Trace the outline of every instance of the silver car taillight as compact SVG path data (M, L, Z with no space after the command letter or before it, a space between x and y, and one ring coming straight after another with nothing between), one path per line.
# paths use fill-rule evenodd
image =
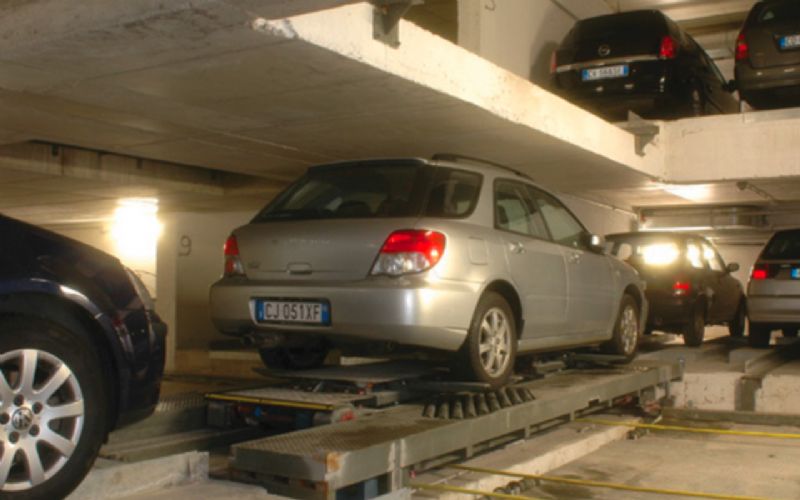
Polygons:
M230 235L224 245L224 277L241 276L245 275L244 270L240 257L237 239L235 235Z
M444 234L435 231L423 230L400 230L392 233L384 243L370 274L397 276L421 272L430 269L438 263L442 256L445 248L446 238Z

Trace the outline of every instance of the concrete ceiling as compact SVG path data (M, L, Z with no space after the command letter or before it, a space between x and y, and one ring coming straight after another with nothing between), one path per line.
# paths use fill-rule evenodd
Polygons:
M442 90L461 83L446 75L439 90L418 82L415 75L446 71L410 57L393 60L395 52L381 45L367 49L348 47L346 35L336 54L303 40L291 23L270 23L266 20L353 2L344 0L245 1L227 0L164 2L153 0L41 0L0 5L0 29L4 34L4 51L0 62L0 145L34 141L71 146L127 160L141 158L163 163L162 173L172 168L197 168L250 181L258 188L235 193L227 186L205 183L164 183L163 175L136 176L75 175L62 158L55 162L60 169L42 171L32 163L17 162L19 150L0 150L0 210L35 221L102 218L121 196L158 196L170 210L252 210L311 164L355 157L407 155L427 156L438 151L454 151L486 157L523 168L535 163L530 174L549 187L622 207L687 204L693 201L663 189L651 155L643 158L633 154L633 138L568 104L505 78L495 86L510 95L493 95L491 78L476 97L466 81L457 98ZM633 0L616 2L619 9L658 7L671 10L683 22L710 18L714 6L741 13L742 2L711 1L681 2ZM766 203L763 196L752 190L738 191L732 181L711 186L703 203ZM431 1L420 16L448 24L453 15L448 2ZM489 66L456 51L464 74L483 78ZM757 181L780 198L800 184L786 179L779 182ZM385 58L392 75L365 63L364 57ZM416 50L422 55L438 44L425 39ZM329 37L339 28L320 23L317 30ZM366 32L370 25L359 19L356 24Z

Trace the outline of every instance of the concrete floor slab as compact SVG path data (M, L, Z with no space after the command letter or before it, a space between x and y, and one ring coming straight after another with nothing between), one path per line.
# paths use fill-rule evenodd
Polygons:
M605 427L573 422L536 436L529 440L517 442L498 450L475 458L462 463L467 466L543 474L583 457L601 448L611 442L624 438L630 429L623 427ZM490 491L507 483L507 478L481 473L457 471L453 469L444 468L421 475L413 480L417 483L432 484L440 484L484 491ZM462 494L441 492L434 493L421 490L415 493L415 497L460 498ZM597 418L615 420L624 420L618 416L602 415Z
M796 440L788 441L784 440L680 433L660 433L647 435L637 440L616 441L591 454L564 467L552 471L550 475L581 479L727 495L744 495L761 498L784 499L800 498L800 483L797 472L797 464L800 459L800 448ZM544 499L565 498L619 499L646 498L656 500L676 497L672 495L648 494L592 487L546 483L526 491L526 495ZM743 430L760 430L774 432L800 432L800 428L781 428L735 425L728 428Z
M98 460L93 468L81 484L67 499L71 500L101 500L119 498L143 492L155 491L200 481L208 478L209 453L190 452L134 463L124 463L107 460Z

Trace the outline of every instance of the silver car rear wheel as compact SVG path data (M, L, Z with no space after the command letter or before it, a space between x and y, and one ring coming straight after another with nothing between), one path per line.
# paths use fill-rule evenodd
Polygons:
M511 308L504 297L494 292L488 292L481 297L474 313L467 337L457 357L454 358L453 369L455 373L468 379L488 384L492 388L499 388L508 381L513 371L517 347L517 335L516 320Z
M512 328L510 324L510 320L502 309L495 307L487 311L481 322L479 348L480 361L486 373L492 377L496 377L506 370L510 361L510 347L512 340Z

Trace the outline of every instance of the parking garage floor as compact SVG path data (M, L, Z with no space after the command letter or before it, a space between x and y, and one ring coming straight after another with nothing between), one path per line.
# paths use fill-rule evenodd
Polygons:
M527 441L516 441L483 457L480 466L507 472L517 457L525 457L525 462L535 455L558 454L557 459L521 463L512 469L518 473L542 474L578 480L580 484L563 484L545 481L537 483L523 482L522 491L505 489L507 494L536 498L643 498L675 498L674 494L613 489L582 483L590 481L620 484L624 486L720 495L724 497L781 498L799 498L800 494L795 465L800 459L800 440L790 436L800 436L800 417L792 414L766 413L774 425L734 423L744 412L736 411L737 402L732 381L743 373L740 358L748 351L738 339L730 339L723 328L708 328L710 340L699 349L687 351L678 337L657 334L647 339L642 357L684 357L687 376L694 377L693 388L703 381L707 393L716 394L717 398L705 399L683 393L683 382L673 383L671 396L676 403L690 410L718 411L719 418L702 421L669 416L661 424L742 432L736 435L725 435L615 427L597 423L576 421L536 435ZM274 498L263 487L212 478L225 477L229 451L223 446L212 450L210 454L194 452L172 455L130 464L101 461L72 499L112 498ZM445 468L416 478L417 482L437 484L496 488L524 478L498 475L480 474ZM164 390L165 398L253 384L253 380L179 377L166 380ZM398 498L411 495L426 497L468 497L462 494L416 490L398 493ZM787 359L772 368L782 374L800 371L800 359ZM784 394L761 394L762 400L781 399ZM748 418L758 423L758 412L748 412ZM608 417L630 421L623 414ZM130 479L139 484L138 489L130 487ZM771 351L761 351L761 355L769 358ZM768 392L771 386L765 383L762 390ZM112 487L115 481L120 485L118 491ZM753 432L769 435L749 435Z

